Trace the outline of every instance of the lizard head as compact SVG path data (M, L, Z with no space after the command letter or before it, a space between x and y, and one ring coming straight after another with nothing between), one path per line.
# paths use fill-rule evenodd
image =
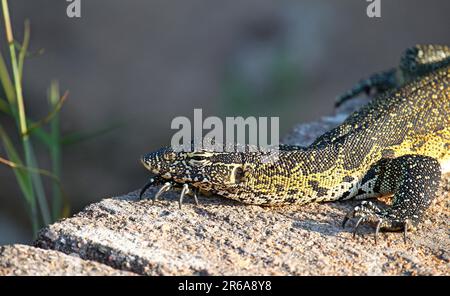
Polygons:
M174 151L171 147L165 147L153 152L143 155L141 161L146 168L156 176L166 180L175 182L179 184L185 184L187 183L204 190L220 191L224 188L228 189L234 185L242 183L244 175L242 158L243 154L238 152L234 153L226 152L214 152L205 150L201 150L190 152L183 151L179 152Z

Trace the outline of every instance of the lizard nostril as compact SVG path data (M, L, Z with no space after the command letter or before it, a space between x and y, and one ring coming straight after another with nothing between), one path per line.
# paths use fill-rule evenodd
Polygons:
M169 161L174 160L176 157L175 153L171 152L172 153L168 153L163 155L163 159Z

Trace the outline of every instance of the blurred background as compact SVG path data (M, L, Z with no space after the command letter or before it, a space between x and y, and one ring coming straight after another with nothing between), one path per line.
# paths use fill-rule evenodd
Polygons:
M22 40L25 18L31 21L31 52L45 51L26 60L24 71L24 94L27 113L36 120L48 114L47 92L50 81L57 78L62 91L69 90L70 94L60 113L62 133L102 131L86 140L64 147L63 154L62 182L69 197L73 214L90 203L138 189L147 181L148 174L139 162L139 155L169 144L174 131L169 128L173 118L180 115L193 118L193 108L203 108L203 116L280 116L280 135L285 135L295 123L313 120L332 111L334 98L366 75L395 66L403 49L418 43L433 43L450 44L450 2L441 0L422 1L414 0L381 1L381 18L368 18L366 14L367 1L361 0L313 0L309 1L233 0L224 1L206 0L81 0L81 18L68 18L65 11L70 2L51 0L10 0L10 11L16 38ZM0 166L0 244L21 242L26 244L32 240L30 224L17 183L10 168ZM0 36L3 56L7 54L3 21ZM0 146L0 156L6 153Z

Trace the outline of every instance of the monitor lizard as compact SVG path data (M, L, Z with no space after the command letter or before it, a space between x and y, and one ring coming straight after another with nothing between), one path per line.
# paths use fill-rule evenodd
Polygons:
M181 187L179 205L187 193L193 193L196 203L198 190L215 194L248 204L274 206L294 203L301 204L352 199L365 199L393 195L392 204L386 208L381 208L371 201L363 201L344 217L343 227L349 219L357 218L354 229L354 235L360 224L364 222L375 225L375 241L379 231L403 231L405 240L407 231L414 230L423 218L425 212L435 197L442 173L450 172L450 48L442 45L417 45L405 51L397 68L372 75L367 79L362 80L354 87L337 99L336 106L364 92L375 95L369 103L350 115L342 124L319 137L307 147L280 145L277 162L262 161L268 152L217 152L204 150L176 152L169 146L141 157L142 164L153 173L151 179L141 190L140 198L150 186L163 185L155 196L154 200L173 187Z

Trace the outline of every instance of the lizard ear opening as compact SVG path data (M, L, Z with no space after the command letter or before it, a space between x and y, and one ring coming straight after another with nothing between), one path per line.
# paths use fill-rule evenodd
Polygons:
M242 180L244 177L244 171L242 167L240 166L238 167L236 167L233 173L234 175L234 183L237 184L241 183L244 180Z

